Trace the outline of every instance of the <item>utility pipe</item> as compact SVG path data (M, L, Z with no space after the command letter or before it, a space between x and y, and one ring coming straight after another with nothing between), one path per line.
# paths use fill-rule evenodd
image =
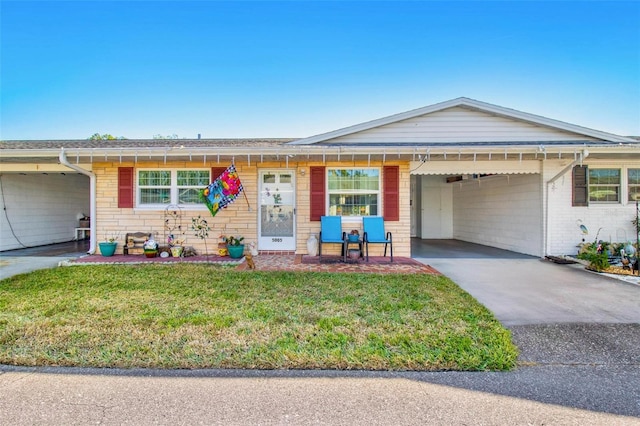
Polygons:
M96 251L96 218L97 214L96 189L97 188L96 181L96 175L92 172L70 163L67 159L64 148L61 148L61 151L59 155L59 160L61 164L84 175L89 176L90 180L90 245L88 254L94 254Z
M550 185L552 184L562 176L564 175L575 166L582 163L589 155L589 151L585 148L580 154L579 158L576 159L564 168L552 178L547 182L545 197L545 206L544 229L544 242L543 240L544 248L544 258L549 254L549 202Z

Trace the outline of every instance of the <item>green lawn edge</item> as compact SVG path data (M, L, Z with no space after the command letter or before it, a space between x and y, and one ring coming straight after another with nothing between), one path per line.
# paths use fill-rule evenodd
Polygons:
M319 369L413 371L505 371L515 367L518 353L509 333L488 310L446 277L426 274L386 274L242 271L208 265L175 264L171 265L99 265L63 267L33 272L0 281L0 364L27 366L56 366L181 369Z

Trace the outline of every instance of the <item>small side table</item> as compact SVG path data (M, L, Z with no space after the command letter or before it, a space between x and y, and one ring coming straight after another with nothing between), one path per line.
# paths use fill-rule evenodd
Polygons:
M87 235L90 231L90 228L75 228L75 240L86 239ZM80 233L82 234L82 238L80 238Z
M344 251L343 255L345 264L350 258L349 255L349 247L353 245L357 245L359 253L358 260L363 259L364 259L363 243L362 239L355 240L351 240L347 239L344 244Z

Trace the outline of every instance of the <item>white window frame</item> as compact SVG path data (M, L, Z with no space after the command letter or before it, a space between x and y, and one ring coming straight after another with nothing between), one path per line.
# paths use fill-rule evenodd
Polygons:
M606 204L610 205L615 204L622 204L624 197L623 190L624 186L623 182L624 176L624 168L620 167L611 167L602 166L598 167L589 167L588 172L588 189L587 196L589 204ZM595 184L591 182L591 172L599 170L618 170L618 184ZM618 189L617 193L618 199L614 201L609 200L605 201L595 201L591 199L591 194L592 188L596 188L599 187L617 187Z
M338 194L344 194L363 195L376 194L378 203L377 206L378 210L377 214L372 216L382 216L383 190L383 173L381 167L363 167L354 166L350 167L326 167L326 185L325 189L326 191L325 210L328 215L332 215L330 201L331 195ZM378 171L378 190L331 190L329 186L329 173L336 170L374 170ZM337 215L341 217L343 222L361 222L363 217L367 217L369 216L355 215L347 215L349 216Z
M205 203L191 204L178 204L179 190L185 188L195 188L202 189L207 185L197 186L178 186L178 172L183 171L205 171L209 173L209 182L211 179L211 168L141 168L136 170L135 174L136 190L136 209L145 210L153 210L164 209L170 205L176 205L185 210L207 210ZM144 188L168 188L165 186L144 186L140 185L140 172L146 171L161 171L170 172L170 186L168 187L170 191L170 202L167 204L160 203L150 204L141 204L141 190Z
M640 191L640 184L632 184L629 179L630 173L632 170L636 170L639 174L640 172L640 167L630 167L626 169L626 173L625 176L627 180L626 185L627 190L626 199L627 203L635 203L636 200L633 200L630 198L632 193L631 188L638 188Z

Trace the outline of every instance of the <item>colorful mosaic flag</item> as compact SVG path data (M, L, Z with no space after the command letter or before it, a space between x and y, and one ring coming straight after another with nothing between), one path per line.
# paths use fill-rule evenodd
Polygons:
M243 187L240 180L234 165L232 164L218 177L207 187L200 191L201 198L207 206L213 216L215 216L219 210L225 208L235 200L243 190Z

